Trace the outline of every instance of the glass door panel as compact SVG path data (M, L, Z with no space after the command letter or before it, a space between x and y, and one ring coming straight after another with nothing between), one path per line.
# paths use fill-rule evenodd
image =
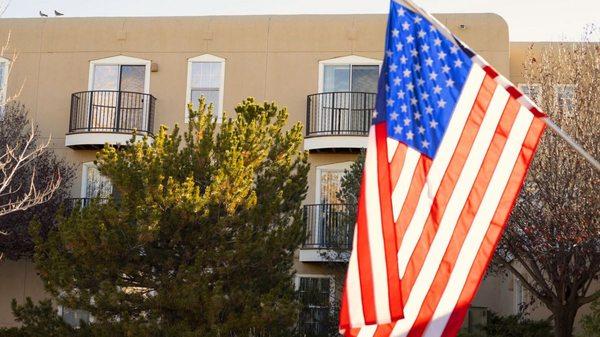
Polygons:
M119 128L126 131L131 131L135 129L145 129L146 117L144 111L148 111L144 95L139 94L145 92L145 66L141 65L122 65L120 71L120 90L119 97L120 105L118 110Z
M90 98L91 103L89 119L89 125L91 129L111 131L115 123L117 99L116 93L119 89L119 65L97 65L94 67L93 78L92 91Z

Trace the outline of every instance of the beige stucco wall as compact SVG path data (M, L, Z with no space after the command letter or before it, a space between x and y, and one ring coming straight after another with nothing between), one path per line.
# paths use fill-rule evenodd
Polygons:
M149 60L158 66L158 71L150 73L150 93L157 98L156 125L164 124L168 126L184 122L187 72L187 59L204 54L211 54L225 59L224 111L229 111L245 97L252 96L260 100L272 100L289 109L291 123L306 121L306 95L318 92L318 61L349 55L354 55L377 59L382 58L385 26L387 19L385 15L310 15L300 16L179 17L175 18L58 18L36 19L0 19L0 41L5 41L10 31L11 41L6 57L17 56L8 86L9 95L21 90L19 100L29 108L44 137L52 137L54 150L78 167L78 176L73 188L73 196L80 194L82 163L93 160L96 152L89 150L75 150L64 147L65 136L67 132L71 93L88 90L89 61L119 54ZM502 73L510 74L508 26L502 18L494 14L445 14L437 17L474 49L482 55ZM22 300L24 296L43 297L43 290L30 262L0 262L0 325L10 324L9 301L15 297ZM504 281L491 278L486 280L474 304L489 307L503 313L512 308L511 293ZM354 160L356 154L340 153L310 154L309 190L306 203L315 202L316 166ZM303 274L323 274L328 272L324 264L295 262L296 269Z

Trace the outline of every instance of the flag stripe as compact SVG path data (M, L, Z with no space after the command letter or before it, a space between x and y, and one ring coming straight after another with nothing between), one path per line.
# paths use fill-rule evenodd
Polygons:
M372 276L371 255L369 241L369 235L367 226L366 195L366 169L363 174L360 192L358 208L358 215L356 229L356 239L358 242L356 251L351 254L357 254L358 270L359 274L360 294L362 301L363 315L365 324L372 324L377 321L375 301L374 286Z
M378 171L378 152L376 134L376 126L372 125L369 134L368 149L366 156L364 169L365 183L365 199L366 213L367 217L364 223L368 233L368 244L371 255L371 279L373 283L373 290L376 318L376 322L383 323L387 323L391 321L388 280L385 250L385 244L383 236L383 232L382 211L380 203L380 193ZM361 234L359 231L359 241Z
M459 184L459 177L461 174L468 157L471 153L472 148L477 145L477 137L481 136L478 132L484 117L490 117L486 111L488 107L495 108L492 103L493 98L497 100L499 96L497 94L498 88L492 78L486 77L470 114L455 151L447 168L439 188L428 212L429 216L416 246L408 262L407 270L403 279L403 290L410 293L413 285L428 252L430 245L434 238L449 200L456 188L460 189L465 187ZM504 106L499 107L495 107L499 116Z
M363 310L363 302L361 294L362 293L361 288L359 271L357 254L351 254L346 279L346 284L344 288L343 301L346 305L342 305L342 309L340 315L340 326L361 326L365 324ZM353 252L357 252L357 234L358 230L355 229L353 236Z
M461 262L453 269L447 284L453 286L447 286L437 307L431 321L426 330L425 336L432 337L441 335L451 314L455 308L460 295L476 256L487 232L502 195L508 183L510 175L513 169L534 116L527 109L522 108L519 112L510 133L486 191L459 253L457 260Z
M403 318L402 302L398 272L397 250L391 200L391 184L389 168L388 151L387 147L389 143L387 135L387 127L386 123L379 123L374 128L377 150L377 173L379 193L379 203L381 211L381 222L384 245L387 278L390 322Z
M404 165L406 160L407 151L408 147L404 144L400 144L398 141L392 140L399 144L396 148L396 149L390 161L390 172L391 186L395 186L397 188L397 184L401 174ZM390 140L390 138L387 139Z
M481 202L482 197L487 188L507 138L520 106L514 99L510 99L503 112L502 117L499 123L480 170L462 210L451 238L450 243L445 253L434 280L426 297L420 311L419 316L409 336L421 336L426 327L427 323L431 318L446 286L452 270L457 262L457 258L460 248L463 244L476 212Z
M450 337L456 335L461 326L470 303L480 285L483 276L492 258L499 239L503 232L512 209L517 199L519 190L523 184L527 171L545 128L545 124L540 118L535 118L531 125L526 139L522 147L510 178L501 200L492 220L485 238L477 254L477 257L470 271L464 287L457 302L456 308L450 318L441 337Z
M414 184L415 188L411 182L413 179L414 175L421 158L421 154L417 151L402 144L398 149L395 157L400 156L399 151L405 153L405 159L397 179L392 180L394 188L392 195L392 206L394 213L394 219L398 219L400 215L400 211L403 207L408 194L412 187L413 194L416 195L418 191L416 186L422 186L424 179L421 179L422 183ZM425 168L423 168L420 173L424 173ZM396 160L394 157L394 163ZM397 240L401 240L398 237Z
M413 205L417 205L409 222L403 235L398 254L400 275L402 279L409 259L421 233L431 207L432 200L435 195L454 152L467 120L473 107L485 77L485 74L480 67L472 67L466 83L441 144L437 154L431 165L426 177L426 182L421 191L417 202L405 202L405 210ZM410 214L404 214L404 209L402 210L400 219L406 221L403 216ZM420 180L415 183L419 184Z

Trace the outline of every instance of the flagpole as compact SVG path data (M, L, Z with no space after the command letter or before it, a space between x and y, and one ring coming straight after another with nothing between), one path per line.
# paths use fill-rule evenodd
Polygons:
M548 117L541 118L548 127L564 140L577 152L581 155L598 171L600 171L600 162L596 159L580 145L568 134L557 125ZM411 0L392 0L408 7L420 14L436 25L439 31L450 41L455 43L456 37L442 24L432 15L417 5ZM465 43L461 41L461 43Z

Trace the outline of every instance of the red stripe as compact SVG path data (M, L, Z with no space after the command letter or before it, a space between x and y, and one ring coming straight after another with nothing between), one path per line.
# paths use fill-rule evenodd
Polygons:
M483 67L483 69L486 73L489 76L494 79L499 75L494 68L488 65L487 65Z
M384 245L388 285L390 317L393 322L404 317L403 310L403 304L400 291L400 281L399 277L396 240L393 217L391 197L391 186L387 146L387 127L386 123L379 123L374 127L375 132L377 151L377 162L378 184L381 215L381 222Z
M441 337L451 337L456 336L461 326L470 304L479 286L487 268L492 258L498 242L505 228L508 218L516 201L520 190L523 184L529 166L545 127L545 123L540 118L534 118L529 130L521 151L499 205L495 213L485 238L483 241L460 296L455 309L450 318Z
M403 278L402 287L403 293L410 293L418 276L431 244L437 232L439 224L444 213L447 204L456 184L485 114L497 85L490 77L486 76L483 81L482 85L470 113L447 169L441 181L440 186L433 201L429 216L427 220L420 238L410 259Z
M421 336L431 319L444 292L453 269L456 264L459 253L481 203L484 194L488 187L510 131L521 106L515 99L510 98L497 127L493 138L474 183L473 187L458 220L449 245L446 251L435 278L421 308L414 326L409 335L410 337Z
M347 280L346 281L343 290L341 307L340 311L339 320L339 326L342 327L349 327L350 325L350 317L348 309L347 290ZM346 276L346 280L349 277L347 276Z
M400 176L405 159L407 151L407 146L403 143L399 143L391 161L389 165L390 169L390 173L391 185L393 188L397 183Z
M365 324L372 324L376 323L376 316L374 296L374 289L372 275L371 257L369 244L368 227L368 222L365 207L365 174L363 171L358 208L357 229L357 250L356 254L358 262L358 269L360 281L362 304ZM375 149L367 149L370 151Z
M524 95L514 86L510 86L506 88L506 89L512 97L517 98L518 98Z

